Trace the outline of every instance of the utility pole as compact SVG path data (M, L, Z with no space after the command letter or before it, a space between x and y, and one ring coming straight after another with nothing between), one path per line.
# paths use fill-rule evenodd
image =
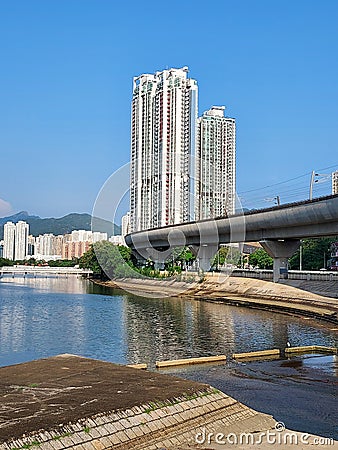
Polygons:
M332 175L330 174L323 174L315 173L315 171L312 171L311 175L310 184L309 199L312 200L313 198L313 189L314 183L321 183L326 181L331 178Z
M310 184L309 199L312 200L313 198L313 188L315 177L316 175L314 170L313 170L311 175Z

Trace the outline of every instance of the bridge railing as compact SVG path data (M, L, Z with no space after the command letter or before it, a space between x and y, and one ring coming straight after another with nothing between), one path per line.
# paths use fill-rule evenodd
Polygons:
M92 271L88 269L84 269L71 267L50 267L42 266L44 267L34 266L4 266L0 268L0 274L59 274L75 274L79 275L84 274L92 274Z
M291 280L321 281L338 281L338 272L324 271L308 271L288 270L288 279ZM253 278L265 280L273 280L273 271L266 269L236 269L232 272L232 276L249 278Z

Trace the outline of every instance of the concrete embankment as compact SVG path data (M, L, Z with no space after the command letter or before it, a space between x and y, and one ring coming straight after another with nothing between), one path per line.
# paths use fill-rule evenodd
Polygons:
M179 297L223 302L230 304L262 309L315 318L338 324L338 306L337 299L322 296L290 286L257 279L234 277L226 277L222 274L206 274L204 281L191 283L168 280L148 280L127 279L116 282L110 281L103 283L106 287L120 288L138 295L148 297Z
M164 448L195 448L197 433L201 439L206 428L213 433L220 429L224 433L265 431L273 429L276 422L272 417L255 411L223 393L207 385L156 373L70 355L60 355L56 357L0 368L0 409L1 413L0 434L0 450L22 450L26 449L47 450L60 450L65 449L88 450L119 449L150 450ZM215 448L207 444L206 448Z
M338 281L328 281L300 280L296 280L288 279L286 280L281 280L281 283L290 286L322 296L334 298L338 299Z

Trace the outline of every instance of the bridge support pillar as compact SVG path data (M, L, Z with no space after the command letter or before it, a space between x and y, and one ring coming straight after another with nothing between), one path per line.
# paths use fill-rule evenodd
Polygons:
M272 257L274 261L273 268L273 282L279 282L279 280L288 277L288 260L298 249L300 245L300 240L296 239L288 239L284 240L268 240L260 241L260 243L267 253Z
M205 272L210 270L211 266L211 261L217 252L219 248L218 244L203 244L200 246L195 246L197 245L190 246L191 251L192 251L197 258L199 269Z

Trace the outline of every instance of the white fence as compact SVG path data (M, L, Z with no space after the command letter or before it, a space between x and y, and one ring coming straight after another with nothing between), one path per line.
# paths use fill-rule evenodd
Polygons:
M335 272L331 271L306 271L288 270L288 279L293 280L321 281L338 281L338 271ZM232 272L232 276L261 279L266 280L273 280L273 271L266 269L256 269L252 270L248 269L236 269Z

